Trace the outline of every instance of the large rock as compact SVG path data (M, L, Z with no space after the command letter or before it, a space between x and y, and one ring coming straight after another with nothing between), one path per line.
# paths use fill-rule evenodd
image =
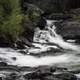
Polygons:
M55 23L57 31L57 33L61 35L64 39L75 39L80 40L80 23L77 21L64 21L62 22L57 22Z
M55 80L77 80L77 78L74 74L68 72L61 74L53 76L55 77Z
M66 70L67 71L62 71L63 70L63 68L59 68L55 67L43 66L45 67L39 67L34 71L28 74L25 74L24 77L25 79L36 80L77 80L77 78L74 74L69 72ZM61 73L60 71L58 70L61 70ZM57 74L56 72L57 70ZM55 75L55 73L56 73L56 74Z

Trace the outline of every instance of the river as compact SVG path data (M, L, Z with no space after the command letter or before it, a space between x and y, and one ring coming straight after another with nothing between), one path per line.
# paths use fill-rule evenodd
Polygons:
M18 51L20 50L16 50L9 48L0 48L0 61L3 62L1 61L5 62L10 65L24 66L35 67L47 65L50 66L56 66L54 65L58 66L67 67L68 69L77 70L75 69L80 69L79 67L80 65L80 46L75 44L74 42L70 40L66 41L64 41L64 40L60 35L56 33L56 26L54 24L55 21L53 20L47 20L47 25L46 25L44 30L41 30L37 27L35 30L34 38L33 39L33 43L32 43L34 47L26 47L28 48L23 51L27 50L26 51L26 54L23 54ZM53 51L56 50L56 52ZM38 56L35 56L36 55Z

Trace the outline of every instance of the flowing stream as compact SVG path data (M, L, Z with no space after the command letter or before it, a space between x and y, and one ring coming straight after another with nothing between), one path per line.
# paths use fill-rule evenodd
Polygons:
M49 65L47 66L52 65L62 66L69 67L74 67L74 70L76 66L79 66L80 62L80 46L78 45L73 44L75 43L69 43L64 41L62 37L58 34L56 32L56 26L54 24L55 21L53 20L47 20L47 25L46 25L44 30L40 30L39 28L36 28L35 31L33 42L32 44L35 46L33 47L28 48L28 52L27 50L26 54L21 54L23 53L18 52L18 50L14 50L10 48L0 48L0 61L6 62L7 63L11 65L24 66L36 67L40 66ZM42 54L46 54L45 56L41 56L39 57L33 55L44 55ZM56 53L53 51L56 50Z

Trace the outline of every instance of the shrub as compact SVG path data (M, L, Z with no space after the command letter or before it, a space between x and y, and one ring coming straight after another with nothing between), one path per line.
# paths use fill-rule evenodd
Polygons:
M19 37L22 32L21 21L22 21L22 17L20 4L19 0L0 0L0 37L4 37L3 38L8 40L9 41L16 41Z
M41 15L43 12L42 10L35 5L31 4L26 4L27 8L28 9L24 12L27 14L24 15L24 19L26 22L30 22L31 24L35 25L40 21Z

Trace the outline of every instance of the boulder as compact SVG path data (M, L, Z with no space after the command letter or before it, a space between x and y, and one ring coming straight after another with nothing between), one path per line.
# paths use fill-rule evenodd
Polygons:
M0 62L0 67L2 66L6 66L9 65L5 62Z
M80 23L77 21L69 21L68 20L61 22L57 22L55 23L56 27L56 32L64 38L65 40L72 39L80 40Z
M56 75L54 75L54 79L55 78L58 80L77 80L77 78L74 74L67 72L62 74Z
M42 15L48 19L53 20L64 20L71 19L73 17L71 15L62 13L55 13L47 14L45 13Z
M27 36L27 38L24 38L24 37L19 40L18 40L15 42L14 46L11 47L15 49L26 49L28 47L34 46L32 45L32 42L28 40L29 38L32 39L31 36ZM24 51L20 51L22 54ZM30 37L28 38L28 37Z

